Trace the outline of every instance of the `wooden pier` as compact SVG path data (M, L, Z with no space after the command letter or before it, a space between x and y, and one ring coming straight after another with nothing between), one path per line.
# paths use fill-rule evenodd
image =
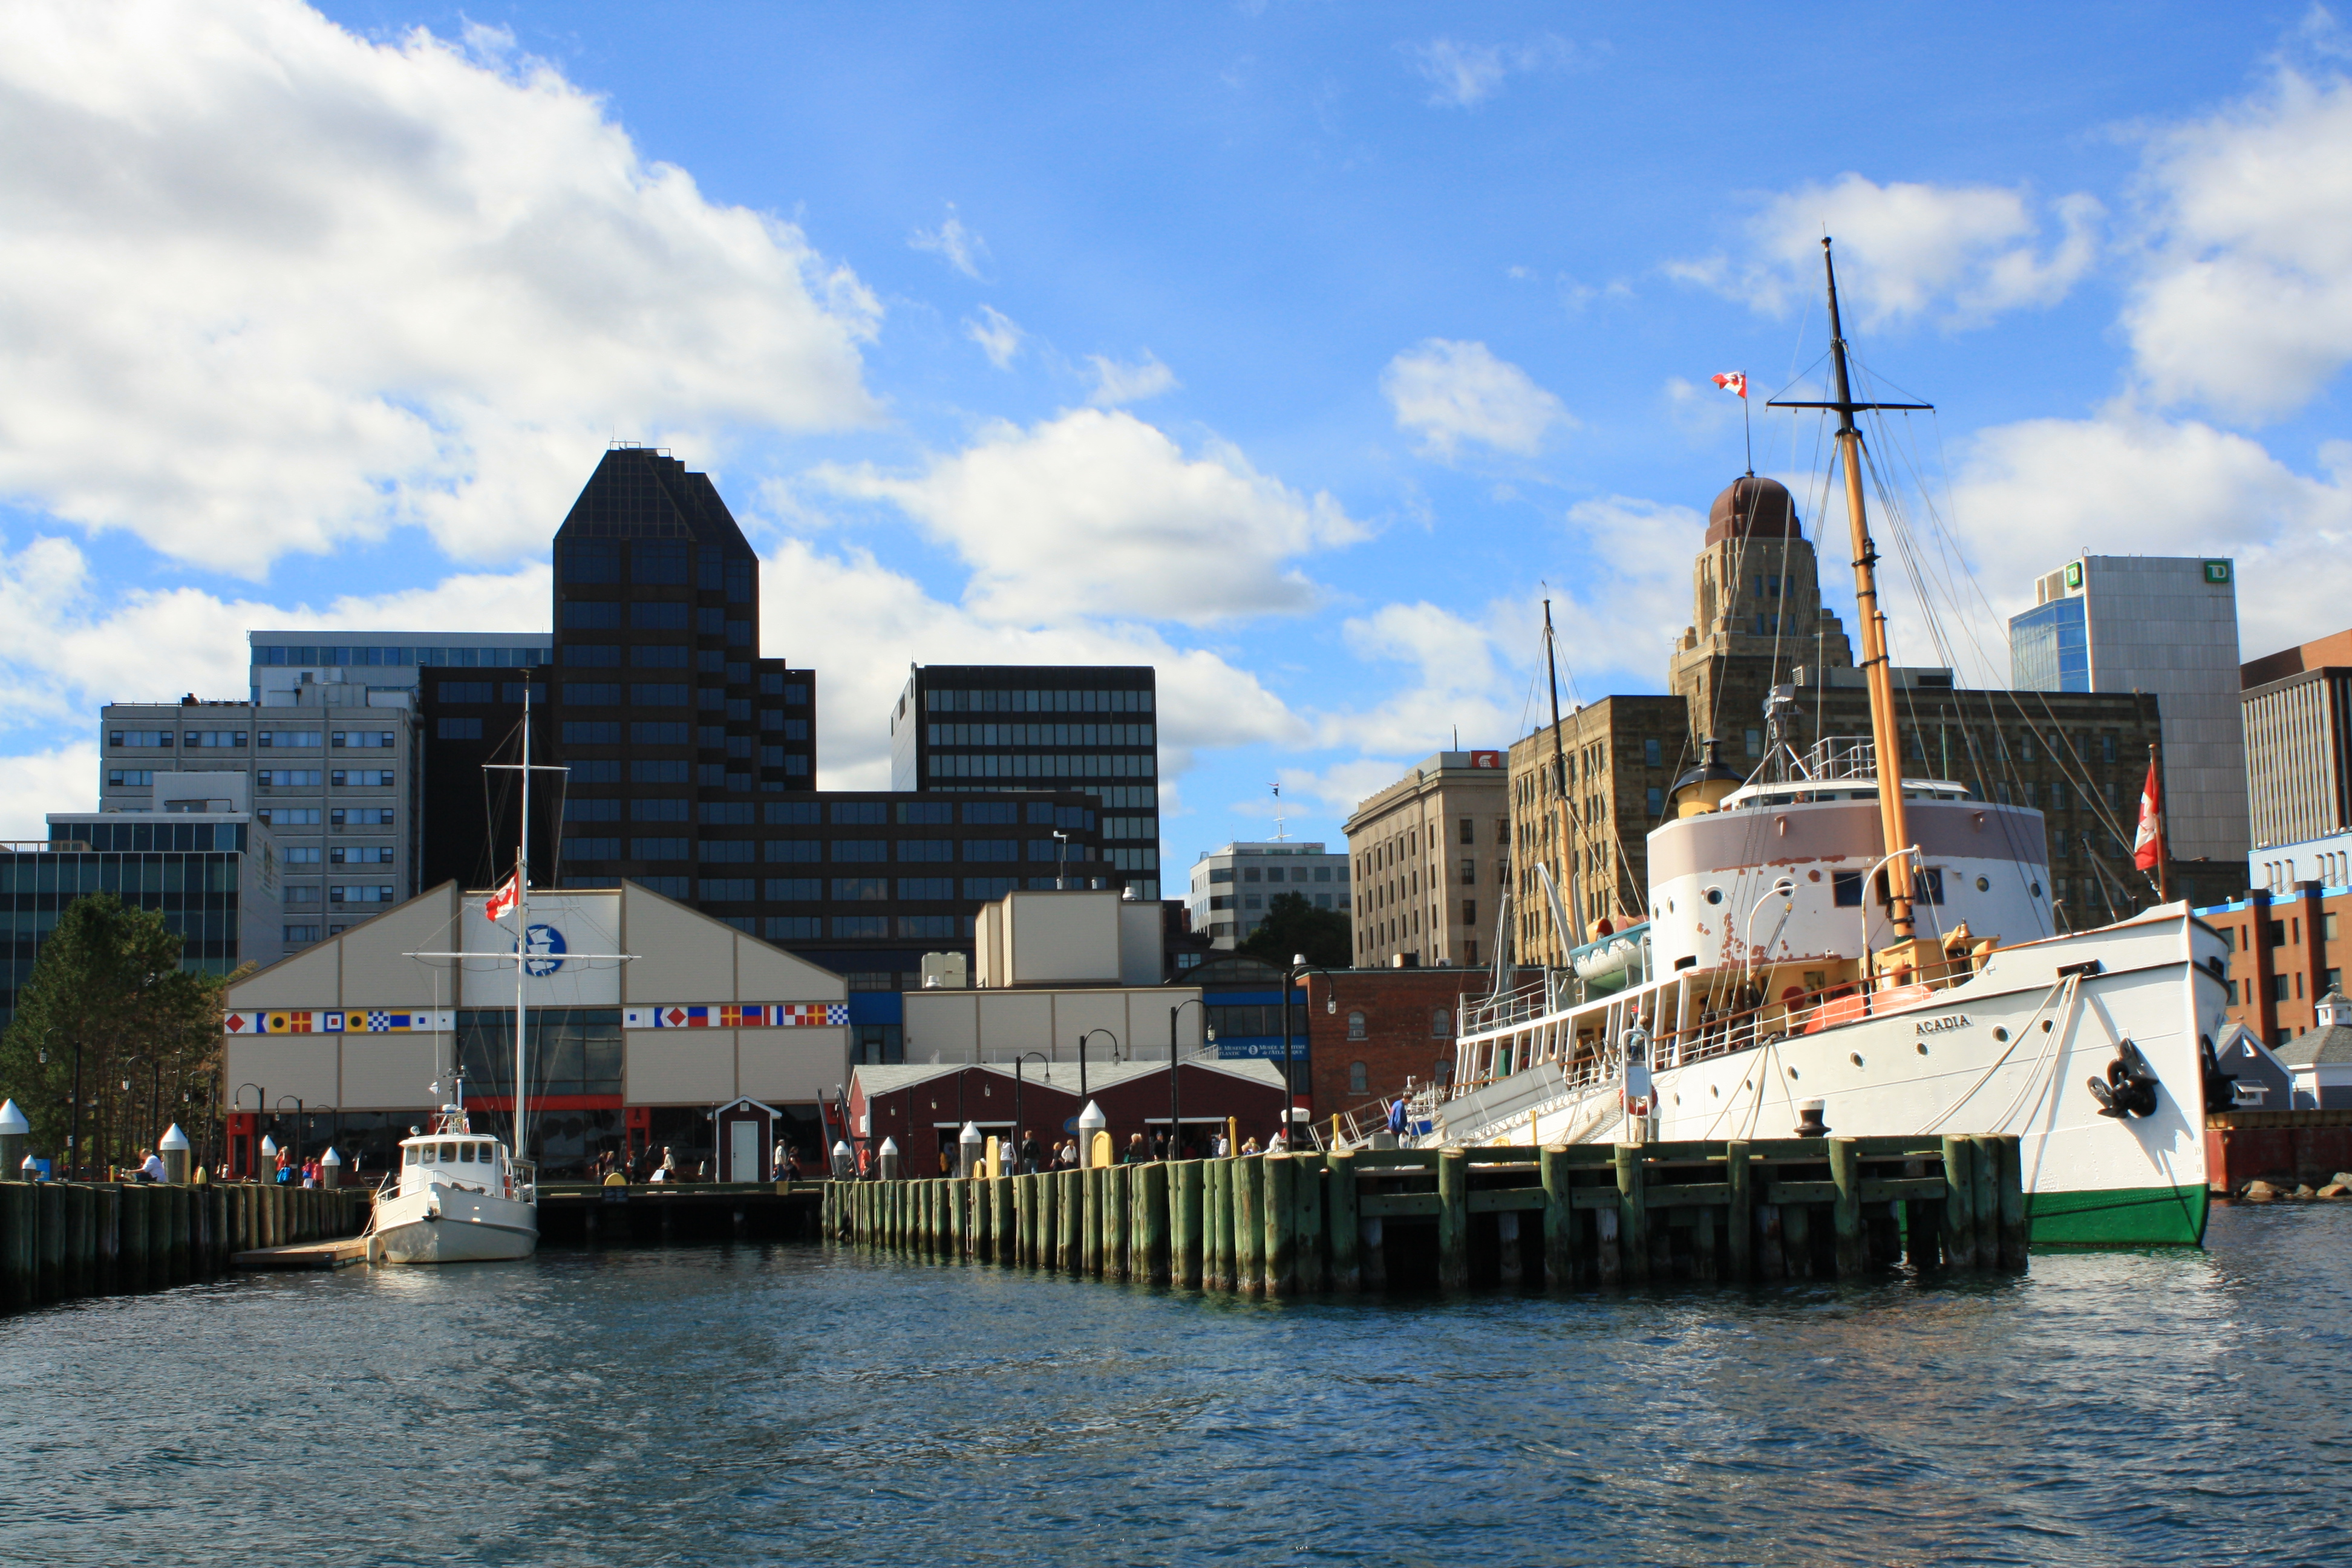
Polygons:
M1809 1139L1275 1154L1026 1174L824 1184L822 1229L828 1240L944 1259L965 1258L1108 1279L1265 1296L1401 1289L1591 1289L1681 1281L1723 1283L1863 1278L1890 1269L2025 1269L2029 1229L2015 1137Z
M373 1193L365 1189L311 1189L249 1184L98 1184L0 1182L0 1310L16 1310L58 1300L163 1289L215 1277L244 1265L242 1256L296 1244L314 1244L359 1234L372 1211Z

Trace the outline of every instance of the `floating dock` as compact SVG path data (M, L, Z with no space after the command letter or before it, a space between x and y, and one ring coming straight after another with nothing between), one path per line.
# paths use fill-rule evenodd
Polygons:
M824 1183L823 1235L835 1242L941 1258L967 1258L1093 1278L1262 1297L1420 1289L1597 1289L1678 1281L1728 1283L1863 1278L1906 1265L1916 1270L2026 1268L2029 1229L2015 1137L1805 1139L1255 1155L1028 1174Z

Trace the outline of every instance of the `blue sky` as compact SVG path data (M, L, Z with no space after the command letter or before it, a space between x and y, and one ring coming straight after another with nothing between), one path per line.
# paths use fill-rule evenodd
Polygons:
M765 556L767 646L823 671L822 783L869 785L887 776L886 707L909 660L1149 660L1161 666L1171 869L1227 838L1266 835L1278 778L1291 832L1336 841L1349 804L1436 748L1507 743L1533 718L1537 603L1550 584L1577 693L1659 689L1706 505L1741 466L1738 406L1706 377L1745 369L1761 400L1819 358L1818 236L1837 233L1853 333L1873 369L1941 407L1912 427L1935 511L1977 580L1954 604L1899 604L1897 658L1932 663L1926 616L2002 671L1999 621L2076 549L2236 556L2248 654L2352 624L2352 456L2335 405L2352 349L2352 115L2344 34L2324 10L2195 5L1737 7L483 5L36 3L0 88L16 158L0 174L0 321L13 363L0 388L0 662L9 684L0 784L16 834L94 794L97 702L242 689L242 630L257 624L543 628L546 541L608 437L657 441L713 475ZM1758 468L1815 486L1815 426L1759 418Z

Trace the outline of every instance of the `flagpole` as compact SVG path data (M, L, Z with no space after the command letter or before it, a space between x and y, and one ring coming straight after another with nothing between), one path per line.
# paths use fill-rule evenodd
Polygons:
M523 692L519 845L515 876L517 892L515 1065L513 1106L515 1162L527 1161L525 1107L527 1053L527 1016L526 990L529 931L528 833L530 776L530 672L526 669Z
M1743 420L1743 436L1746 453L1746 472L1748 477L1754 477L1752 445L1752 430L1750 423L1750 409L1743 374L1739 395L1742 405Z

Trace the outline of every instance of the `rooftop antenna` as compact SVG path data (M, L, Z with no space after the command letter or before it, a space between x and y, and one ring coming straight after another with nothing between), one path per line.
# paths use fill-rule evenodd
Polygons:
M1275 829L1274 841L1280 842L1286 840L1286 826L1280 805L1280 786L1277 781L1270 784L1269 787L1276 805Z

